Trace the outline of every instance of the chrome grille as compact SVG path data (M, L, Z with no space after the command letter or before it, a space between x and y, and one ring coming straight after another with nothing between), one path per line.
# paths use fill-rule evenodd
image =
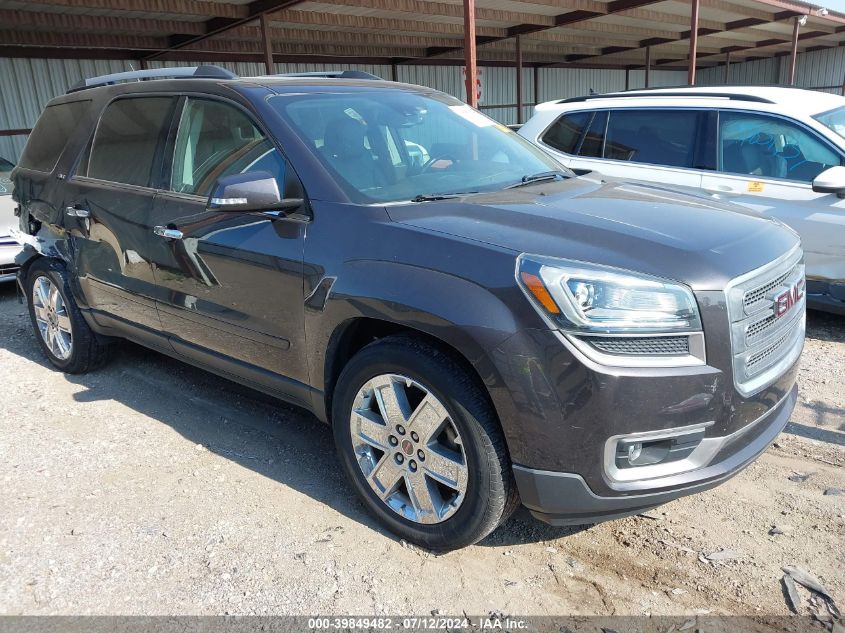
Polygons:
M689 355L689 338L685 336L658 336L656 337L583 337L600 351L611 354L651 356L662 355Z
M747 396L761 390L779 378L798 358L803 347L805 324L805 287L803 253L797 246L792 252L766 266L735 279L726 290L731 328L734 382L739 392Z

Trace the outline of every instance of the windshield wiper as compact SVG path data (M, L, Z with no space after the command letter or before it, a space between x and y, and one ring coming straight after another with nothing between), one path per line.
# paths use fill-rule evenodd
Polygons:
M449 199L453 199L462 196L477 193L477 191L471 191L469 192L460 192L437 194L420 194L411 199L412 202L418 202L433 201Z
M507 189L520 187L525 185L547 180L556 180L560 177L565 177L565 173L555 170L553 171L540 172L535 174L523 176L520 182L514 184L507 187Z

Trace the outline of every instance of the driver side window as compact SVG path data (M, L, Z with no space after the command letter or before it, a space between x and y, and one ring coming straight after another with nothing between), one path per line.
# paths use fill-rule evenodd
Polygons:
M174 151L171 179L171 191L208 196L217 180L223 176L260 171L268 172L275 178L283 191L285 161L274 146L241 110L228 104L212 100L188 98L181 115Z

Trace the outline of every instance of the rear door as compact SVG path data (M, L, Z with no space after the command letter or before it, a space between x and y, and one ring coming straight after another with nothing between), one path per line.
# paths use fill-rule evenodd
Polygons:
M808 279L839 280L845 278L845 201L834 194L823 194L812 191L812 179L831 166L844 164L841 152L809 128L793 120L765 113L724 110L719 113L718 138L718 171L706 175L702 183L703 189L712 196L738 203L781 220L800 234L805 252Z
M117 318L117 323L123 322L159 331L160 325L154 302L154 282L148 248L149 223L167 132L177 99L169 96L122 97L106 106L83 158L67 185L65 224L71 235L74 261L83 293L93 309Z
M279 150L249 114L238 105L218 99L190 97L184 100L178 122L171 133L172 154L170 176L157 200L152 215L153 232L147 232L157 287L157 300L163 324L177 352L211 364L219 357L240 364L245 376L278 390L277 376L284 376L305 383L302 263L306 217L280 217L269 213L207 211L208 198L216 181L225 175L261 171L268 172L278 180L280 191L291 197L302 197L297 178ZM174 232L167 235L156 235L156 226Z
M701 170L714 167L713 161L707 158L707 148L698 144L702 130L707 122L707 114L703 111L683 109L620 108L587 112L571 113L560 118L541 137L542 143L554 147L570 147L563 162L573 169L588 169L611 177L629 180L639 180L675 186L699 187L701 183Z

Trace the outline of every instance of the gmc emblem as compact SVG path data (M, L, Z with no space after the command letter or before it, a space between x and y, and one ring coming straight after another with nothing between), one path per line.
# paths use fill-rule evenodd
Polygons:
M774 313L775 317L780 318L790 311L793 306L800 302L804 295L805 280L801 279L792 286L775 297L774 302Z

